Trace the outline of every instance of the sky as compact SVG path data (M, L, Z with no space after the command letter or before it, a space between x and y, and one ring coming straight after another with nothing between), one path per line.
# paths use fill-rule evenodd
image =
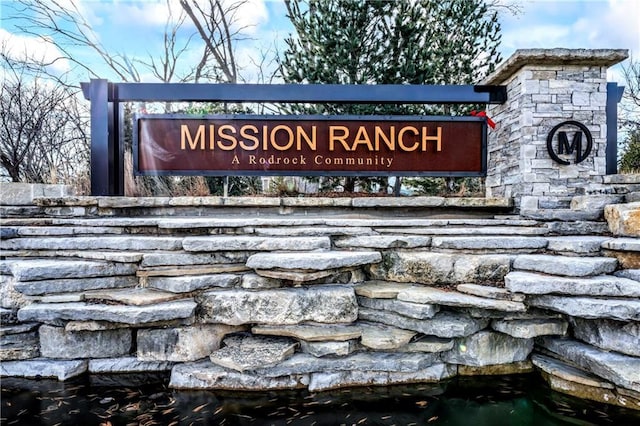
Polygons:
M501 50L503 59L508 58L516 49L529 48L628 48L633 57L640 58L640 0L499 0L499 3L516 5L519 11L515 14L505 8L501 8L502 41ZM77 13L81 13L98 40L110 52L125 56L130 59L146 60L162 48L162 36L167 17L166 0L83 0L78 2ZM238 12L238 25L243 27L243 40L238 46L236 55L242 68L242 73L249 82L255 82L257 76L252 62L256 62L262 53L276 46L282 50L284 38L293 30L286 17L286 10L282 0L249 0ZM30 56L52 59L60 54L55 48L44 40L21 32L16 26L20 23L12 17L16 6L13 0L0 0L0 46L18 56L27 52ZM101 63L93 54L85 49L70 47L73 56L84 64L100 70ZM56 72L62 72L72 67L69 62L57 61L50 67ZM614 67L609 74L610 81L624 82L619 67ZM143 81L153 81L151 74L142 74ZM197 59L196 49L192 49L185 54L193 55L193 60ZM175 11L179 10L178 0L171 0ZM69 6L73 0L54 0ZM113 75L104 75L113 81L117 81Z

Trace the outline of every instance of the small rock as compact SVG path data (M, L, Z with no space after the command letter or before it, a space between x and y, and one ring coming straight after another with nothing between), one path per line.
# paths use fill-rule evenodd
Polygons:
M481 331L459 340L452 351L445 356L447 362L473 366L483 366L499 364L507 364L526 360L533 348L533 339L519 339L500 333L489 331Z
M217 365L237 371L242 372L275 365L285 360L293 354L297 345L295 342L289 339L257 337L253 336L231 336L224 339L224 347L213 352L210 356L211 362Z

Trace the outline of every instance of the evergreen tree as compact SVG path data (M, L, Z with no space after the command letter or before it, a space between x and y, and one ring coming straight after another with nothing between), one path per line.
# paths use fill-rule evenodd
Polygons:
M284 81L292 83L359 84L475 84L492 71L501 58L497 50L501 37L497 14L481 0L285 0L288 14L296 33L286 39L287 47L280 61L280 68ZM313 105L287 105L284 110L289 113L322 114L466 114L470 108L426 105L359 105L317 104ZM371 186L371 178L357 181L353 178L345 178L342 185L345 191L352 191L356 184L366 188Z
M624 151L620 163L620 172L625 173L640 173L640 125L637 125L630 130L625 141Z

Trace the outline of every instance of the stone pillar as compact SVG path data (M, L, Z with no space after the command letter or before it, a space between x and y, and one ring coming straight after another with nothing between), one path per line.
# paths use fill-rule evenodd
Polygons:
M507 100L505 104L488 106L487 113L497 124L494 130L489 129L486 197L513 197L516 206L523 210L535 210L553 204L553 200L600 190L606 170L606 134L607 68L628 58L628 50L588 49L519 49L485 80L484 84L507 86ZM582 148L586 151L586 136L575 124L559 127L552 138L553 154L547 151L547 138L554 127L566 121L574 121L584 124L592 135L593 143L590 154L578 163L575 133L582 133ZM564 154L560 153L562 142L560 132L565 134ZM552 154L570 164L561 164L553 159ZM569 155L570 150L572 144L576 149Z

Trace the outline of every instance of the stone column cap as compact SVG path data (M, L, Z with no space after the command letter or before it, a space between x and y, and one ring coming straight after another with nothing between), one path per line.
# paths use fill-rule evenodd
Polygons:
M506 60L499 65L497 69L482 82L482 84L491 85L501 84L521 68L528 65L544 65L548 66L559 65L577 65L604 66L608 67L623 61L629 57L629 53L628 49L580 49L555 48L551 49L518 49Z

